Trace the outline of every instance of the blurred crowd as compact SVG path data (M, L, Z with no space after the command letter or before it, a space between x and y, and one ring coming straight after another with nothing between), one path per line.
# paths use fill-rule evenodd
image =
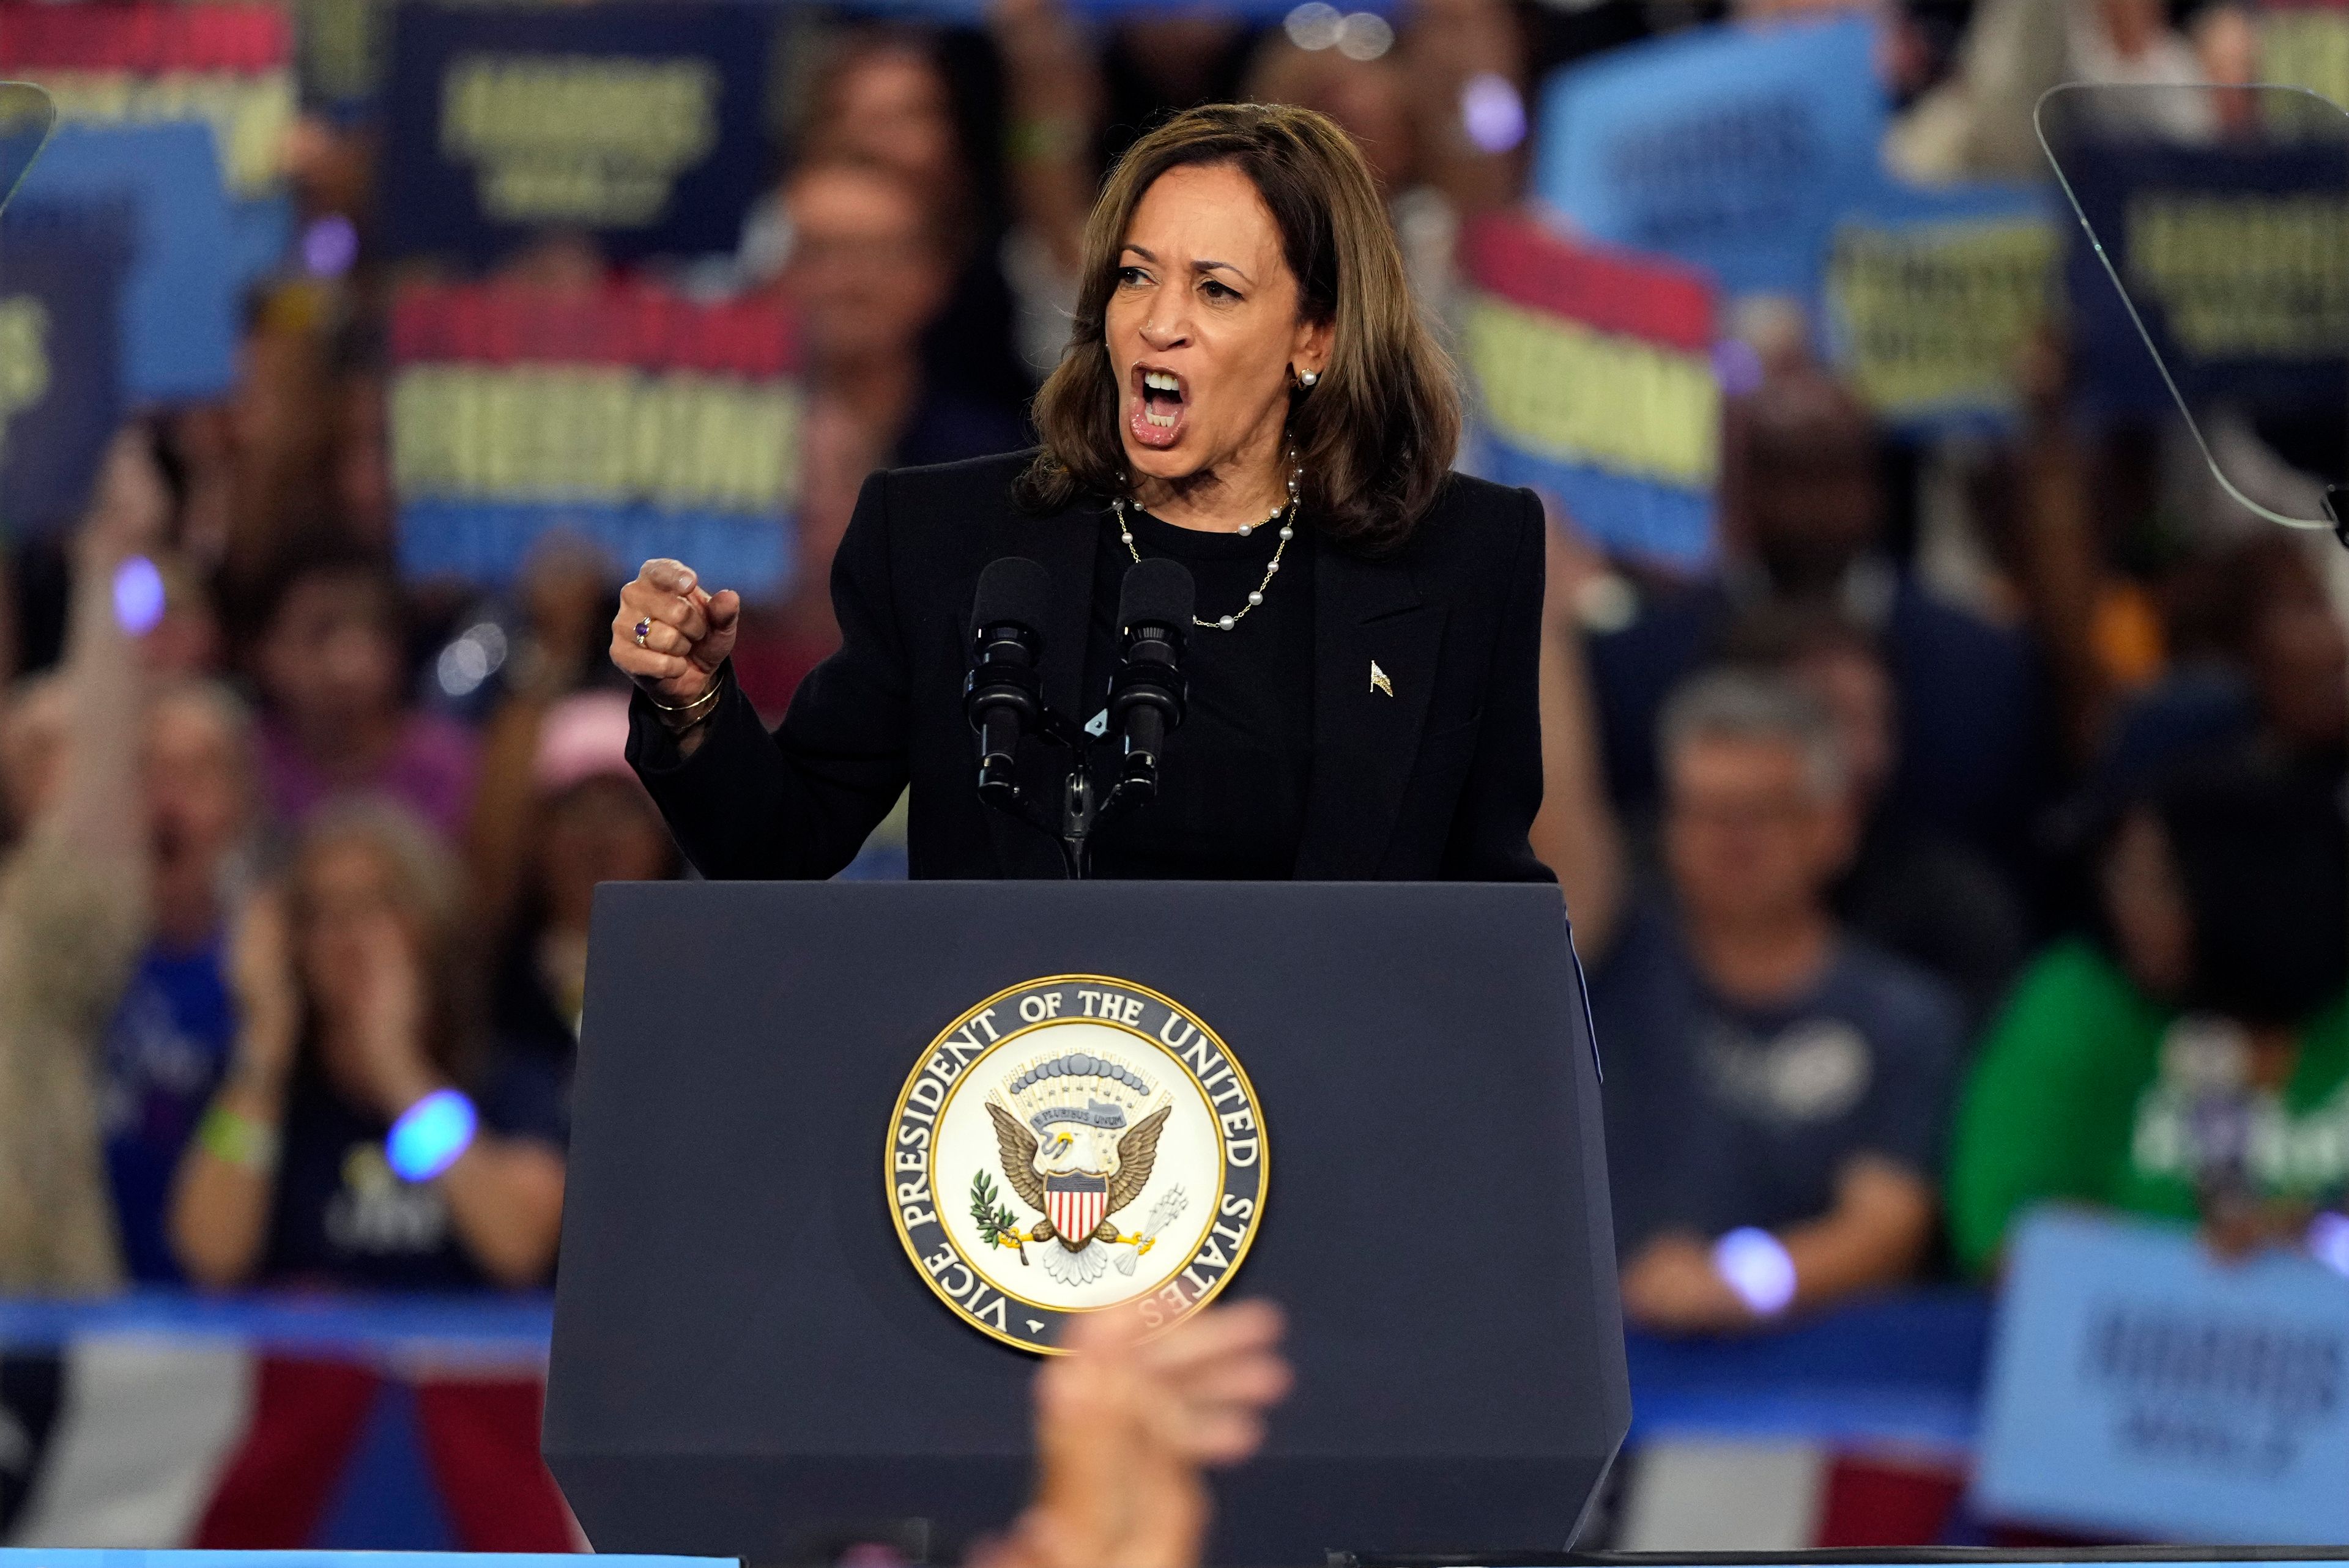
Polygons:
M1729 323L1759 370L1727 403L1717 564L1695 577L1604 557L1556 510L1543 686L1547 795L1535 847L1560 875L1603 1054L1627 1315L1659 1332L1720 1332L1913 1279L1993 1274L2013 1217L2048 1199L2196 1221L2227 1250L2295 1241L2349 1183L2349 846L2343 817L2349 665L2337 555L2230 508L2165 421L2081 418L2057 337L2016 367L2028 414L2015 436L1896 442L1810 353L1785 307L1750 301ZM502 593L400 575L388 450L383 315L396 272L372 250L376 145L363 126L303 120L289 150L303 223L347 220L357 262L255 290L232 397L146 415L118 438L78 531L10 548L3 650L15 677L0 724L0 1292L100 1292L140 1282L432 1289L543 1285L554 1268L567 1103L595 883L682 875L669 836L625 763L626 688L600 657L622 563L551 537ZM1889 0L1847 5L1410 0L1391 22L1309 4L1267 26L1201 13L1087 22L1044 0L999 0L971 26L798 16L774 180L733 257L693 270L692 288L778 293L802 323L806 415L793 588L747 611L737 670L770 718L835 641L825 569L865 473L1026 445L1026 401L1060 351L1082 226L1102 170L1155 114L1200 100L1278 98L1330 113L1370 153L1428 310L1454 309L1454 239L1464 218L1521 205L1533 86L1553 69L1637 39L1724 19L1851 9L1877 17L1897 114L1886 157L1916 176L2043 176L2027 107L2050 82L2248 80L2243 8L2144 0ZM2283 492L2346 478L2340 412L2234 431ZM435 1180L409 1181L385 1152L402 1113L448 1087L469 1094L480 1127ZM513 250L496 275L551 297L603 287L614 270L583 235L549 232Z

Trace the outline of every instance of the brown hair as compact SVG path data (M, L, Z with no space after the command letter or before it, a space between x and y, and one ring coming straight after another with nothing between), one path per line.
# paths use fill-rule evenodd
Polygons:
M1117 379L1105 340L1105 316L1125 235L1144 191L1174 167L1221 164L1236 168L1253 182L1280 232L1285 259L1299 284L1301 318L1331 324L1330 356L1313 391L1292 387L1289 432L1301 469L1304 514L1323 535L1374 552L1400 545L1434 500L1453 459L1460 430L1460 398L1449 361L1421 318L1410 293L1401 253L1371 171L1352 142L1333 121L1308 108L1271 105L1209 105L1177 114L1136 141L1111 174L1085 227L1080 291L1068 346L1035 399L1033 416L1043 449L1021 480L1021 498L1040 510L1063 507L1079 494L1117 494L1124 457L1116 418Z

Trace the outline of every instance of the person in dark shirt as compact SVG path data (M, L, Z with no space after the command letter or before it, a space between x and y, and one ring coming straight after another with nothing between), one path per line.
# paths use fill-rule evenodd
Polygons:
M458 1006L459 882L448 858L421 822L389 803L353 802L323 810L302 836L285 889L255 896L236 934L233 967L240 1023L231 1071L182 1161L170 1220L172 1248L195 1282L379 1289L440 1289L543 1284L553 1264L562 1202L566 1123L564 1063L533 1048L480 1049Z
M1994 861L1958 835L1902 812L1889 796L1899 764L1900 716L1895 681L1876 639L1846 617L1826 611L1784 610L1745 618L1729 631L1724 643L1730 662L1780 672L1817 697L1835 720L1859 831L1853 853L1830 892L1835 913L1852 931L1930 972L1954 989L1965 1003L1969 1036L1986 1021L2026 958L2031 930L2022 901Z
M1728 1331L1794 1307L1816 1308L1908 1277L1931 1238L1940 1146L1963 1032L1955 996L1930 975L1841 927L1826 892L1851 850L1855 822L1845 761L1826 707L1786 677L1731 669L1700 676L1672 696L1662 719L1664 887L1615 910L1597 902L1576 913L1578 942L1592 967L1589 1006L1602 1058L1610 1180L1626 1320L1658 1332ZM1570 897L1591 879L1561 870Z
M1589 652L1610 791L1619 808L1637 817L1657 798L1656 717L1667 695L1683 679L1721 655L1727 630L1742 616L1768 606L1801 606L1845 614L1879 639L1899 699L1899 760L1886 799L1898 817L1957 838L2003 861L2020 856L2027 816L2044 786L2045 721L2034 659L2026 639L1936 596L1883 554L1885 507L1875 426L1851 395L1822 372L1808 367L1777 372L1733 410L1723 482L1723 565L1708 581L1650 594L1630 624L1594 638Z

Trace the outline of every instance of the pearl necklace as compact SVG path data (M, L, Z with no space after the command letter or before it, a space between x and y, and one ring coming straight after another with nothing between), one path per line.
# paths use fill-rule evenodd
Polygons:
M1278 542L1257 589L1249 593L1245 604L1237 611L1211 620L1194 615L1196 627L1229 632L1254 608L1263 603L1266 589L1279 570L1287 545L1293 537L1301 469L1294 467L1293 455L1286 503L1271 510L1263 524L1243 523L1236 531L1243 538L1251 535L1257 527L1279 522ZM1142 561L1125 513L1125 498L1116 497L1112 501L1121 537L1136 564Z

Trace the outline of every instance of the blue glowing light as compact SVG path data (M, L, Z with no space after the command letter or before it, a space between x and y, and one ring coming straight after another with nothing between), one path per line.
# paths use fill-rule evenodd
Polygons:
M475 1108L466 1096L454 1088L443 1088L424 1096L397 1119L386 1141L386 1157L393 1171L406 1181L428 1181L449 1169L472 1141L479 1123Z
M1713 1264L1723 1280L1758 1316L1775 1316L1791 1305L1797 1284L1795 1265L1785 1246L1766 1231L1745 1226L1730 1232L1720 1238L1713 1250Z
M134 556L123 562L115 573L112 589L115 613L119 624L129 635L143 635L160 623L166 606L166 590L156 564L144 556Z
M2312 1256L2337 1273L2349 1277L2349 1215L2330 1212L2318 1213L2310 1223L2306 1237L2306 1244Z
M1470 143L1487 154L1503 154L1520 145L1527 131L1527 118L1522 96L1514 83L1496 73L1485 72L1471 77L1460 90L1463 129Z

